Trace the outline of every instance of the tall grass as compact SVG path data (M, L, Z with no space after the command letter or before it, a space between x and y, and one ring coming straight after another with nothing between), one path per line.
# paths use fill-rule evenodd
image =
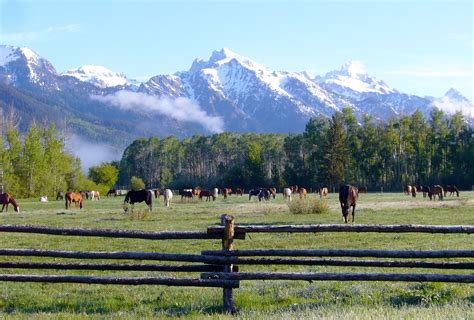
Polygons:
M304 199L298 199L288 202L289 211L293 214L324 214L329 213L329 207L326 201L322 199L315 198L315 197Z

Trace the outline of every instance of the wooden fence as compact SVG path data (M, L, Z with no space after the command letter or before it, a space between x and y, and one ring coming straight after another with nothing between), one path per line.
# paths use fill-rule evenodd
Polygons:
M83 260L77 263L71 262L0 262L0 269L94 270L180 272L197 272L201 275L195 278L157 277L126 277L14 274L0 274L0 281L27 282L114 284L119 285L152 285L214 287L223 288L223 311L232 313L236 311L233 296L233 289L239 287L240 281L249 280L364 281L400 281L474 283L474 274L416 273L327 273L307 272L303 273L291 272L244 272L243 267L247 265L334 266L378 267L389 268L416 268L470 270L474 269L474 250L316 250L268 249L234 250L234 239L244 240L247 233L315 233L336 232L419 233L445 233L469 234L474 233L474 226L386 225L332 225L328 224L312 225L234 225L233 216L223 215L219 226L209 226L206 232L185 231L169 232L152 232L124 230L69 228L55 228L38 226L0 225L0 232L29 233L68 236L127 238L156 240L211 239L221 239L222 250L204 250L199 254L144 252L108 252L14 249L6 248L0 249L0 256L55 258L65 258ZM184 262L187 264L115 263L85 263L83 259L104 260L131 260L172 262ZM394 258L408 260L346 259L346 258ZM449 261L415 260L414 259L449 258ZM451 261L456 258L472 258L468 261ZM327 259L323 257L330 257L338 259Z

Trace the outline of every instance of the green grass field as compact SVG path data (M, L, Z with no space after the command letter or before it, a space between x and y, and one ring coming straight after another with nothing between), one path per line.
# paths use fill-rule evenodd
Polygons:
M370 282L242 281L233 294L240 313L235 317L245 319L300 319L305 318L344 319L474 319L474 286L469 284ZM14 213L11 207L9 212L0 214L1 224L27 224L48 226L129 229L157 231L172 230L186 230L205 231L207 226L218 224L220 214L234 214L236 224L299 224L342 223L336 194L329 194L330 214L291 214L281 195L267 203L258 203L256 199L249 202L247 197L232 196L226 200L219 198L214 202L182 201L175 197L171 208L165 208L161 200L154 202L153 212L147 216L144 204L136 204L133 214L123 214L122 197L103 199L96 202L86 201L83 209L64 210L64 201L40 202L36 199L20 199L21 214ZM222 319L222 288L186 288L155 286L132 286L22 283L0 282L0 317L11 319L45 319L122 318L129 319L177 317ZM470 249L474 248L473 235L348 233L294 234L252 234L245 240L235 240L235 249L276 248L299 249ZM474 225L474 192L461 192L460 198L447 197L445 201L430 201L419 196L415 199L401 194L360 194L355 222L363 224L405 224ZM93 251L145 251L187 253L199 253L203 250L219 250L221 245L219 240L177 240L153 241L149 240L75 237L3 233L1 239L1 248L24 248ZM240 271L264 270L270 271L357 272L398 272L435 273L444 271L425 269L396 269L316 266L312 267L269 266L263 267L241 266ZM1 273L153 276L199 277L199 274L104 271L69 271L4 269ZM0 261L41 261L37 257L0 257ZM450 270L446 273L472 273L471 270ZM67 259L47 259L59 262Z

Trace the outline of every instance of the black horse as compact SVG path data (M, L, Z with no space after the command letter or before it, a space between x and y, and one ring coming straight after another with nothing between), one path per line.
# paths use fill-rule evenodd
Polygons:
M261 190L261 188L255 188L250 190L249 191L249 200L251 200L252 196L258 196L260 194Z
M148 190L144 189L143 189L136 191L137 190L132 190L127 193L124 201L124 205L127 203L132 205L135 203L140 202L144 202L146 203L148 207L150 212L152 211L152 192ZM127 212L128 210L128 206L124 206L124 211Z
M57 194L56 198L57 202L59 200L64 200L64 196L65 196L64 192L60 191L58 191Z
M263 200L270 200L270 197L271 193L268 189L262 188L259 193L258 195L258 199L260 203L261 202L263 198Z

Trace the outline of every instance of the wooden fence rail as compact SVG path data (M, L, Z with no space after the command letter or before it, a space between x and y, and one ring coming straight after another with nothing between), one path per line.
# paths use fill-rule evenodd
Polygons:
M234 313L236 309L233 297L233 288L238 288L241 280L294 280L317 281L401 281L474 283L474 274L394 273L354 273L242 272L242 267L248 265L326 266L349 267L416 268L474 270L474 261L465 259L474 258L474 250L362 250L318 249L312 250L270 249L234 250L234 239L245 239L247 233L311 233L334 232L421 233L444 234L448 233L469 234L474 233L474 226L470 225L447 226L421 225L338 225L330 224L308 225L234 225L233 216L221 215L221 225L208 227L207 232L185 231L171 231L151 232L136 230L126 230L67 228L19 225L0 225L0 232L30 233L63 236L105 237L157 240L221 239L221 250L204 250L197 254L122 251L118 252L74 251L0 248L0 256L106 260L135 260L180 262L180 264L164 265L152 263L136 263L50 262L13 261L0 262L0 269L25 269L127 271L186 272L200 272L200 278L83 276L63 275L0 274L0 281L62 283L81 283L127 285L158 285L177 286L218 287L223 289L223 306L225 312ZM348 257L396 258L401 259L450 259L441 261L405 260L366 260L344 259ZM337 259L326 259L313 257L333 257ZM452 261L461 257L464 261Z

